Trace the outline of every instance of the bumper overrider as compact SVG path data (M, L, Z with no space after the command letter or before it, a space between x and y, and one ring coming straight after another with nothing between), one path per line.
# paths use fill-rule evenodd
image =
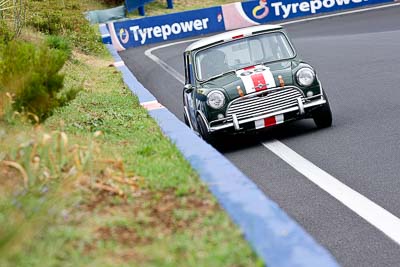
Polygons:
M226 110L225 117L222 119L215 120L208 122L204 114L199 109L199 114L207 126L208 132L229 131L237 132L242 131L254 130L272 126L288 121L299 119L309 116L312 110L327 103L322 93L308 97L306 97L301 89L293 86L287 86L285 87L273 88L263 91L252 93L236 99L230 102Z

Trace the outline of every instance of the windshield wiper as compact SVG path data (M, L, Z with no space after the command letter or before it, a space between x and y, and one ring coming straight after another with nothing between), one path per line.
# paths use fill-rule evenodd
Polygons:
M204 83L215 79L223 76L230 73L236 73L236 70L232 70L225 72L215 75L211 77L206 80L203 81Z
M261 63L258 64L262 65L266 65L276 63L281 61L285 61L293 59L293 57L291 58L286 58L276 59L268 61L265 61Z

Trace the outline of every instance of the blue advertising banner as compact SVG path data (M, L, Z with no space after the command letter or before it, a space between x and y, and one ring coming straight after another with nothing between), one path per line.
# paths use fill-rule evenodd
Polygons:
M294 18L322 13L354 8L363 6L388 2L393 2L393 0L260 0L256 1L238 2L215 7L152 17L148 17L137 19L113 22L107 25L114 47L119 51L124 50L129 47L133 47L205 34L235 29Z
M221 7L213 7L204 9L159 16L149 17L124 21L109 23L108 26L112 41L117 50L123 50L128 47L134 47L159 42L184 38L208 33L224 31L225 29Z
M252 1L228 4L222 6L223 13L226 30L236 29L237 28L257 25L273 21L275 21L296 18L296 17L312 15L325 12L331 12L339 10L354 8L362 6L387 2L393 2L393 0L280 0L261 0L259 1Z

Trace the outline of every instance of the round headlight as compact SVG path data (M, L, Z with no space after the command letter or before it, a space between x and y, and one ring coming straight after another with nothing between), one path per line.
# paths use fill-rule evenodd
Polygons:
M219 109L224 106L225 102L225 97L223 93L219 91L212 91L208 94L207 99L207 103L211 108L215 109Z
M313 70L309 68L303 68L299 70L298 70L296 74L296 76L298 83L302 86L309 86L313 83L315 78L315 74Z

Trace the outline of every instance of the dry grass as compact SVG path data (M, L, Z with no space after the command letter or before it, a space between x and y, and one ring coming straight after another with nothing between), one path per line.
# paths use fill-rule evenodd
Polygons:
M100 131L95 132L92 139L86 144L82 145L70 139L64 131L56 131L48 132L40 125L33 126L32 131L28 132L18 132L19 127L12 127L3 125L10 133L3 132L1 138L2 143L1 150L5 151L10 148L7 153L1 153L0 164L0 175L1 179L0 188L1 195L0 200L0 209L3 217L9 218L0 229L0 255L4 258L10 258L39 233L52 221L44 214L52 210L60 210L68 201L60 200L61 196L67 198L77 192L90 192L95 195L107 194L111 196L115 195L125 199L129 195L138 191L142 178L126 172L122 161L113 159L102 159L100 148L95 139L101 135ZM34 202L33 206L23 204L30 201ZM40 208L36 206L38 201L42 203ZM27 130L31 126L25 126Z

